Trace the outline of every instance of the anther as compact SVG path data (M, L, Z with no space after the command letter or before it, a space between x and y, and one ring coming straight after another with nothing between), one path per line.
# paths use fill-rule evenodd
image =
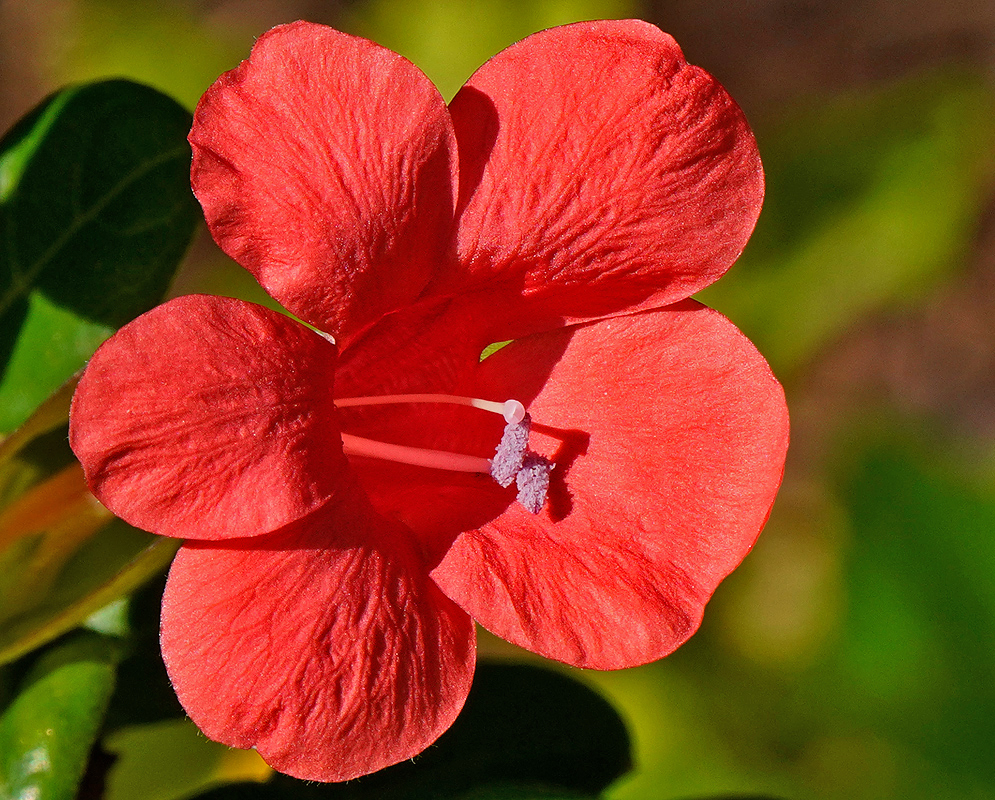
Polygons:
M523 413L522 418L516 421L509 420L506 426L491 463L490 473L496 482L503 487L509 487L523 466L523 459L528 448L531 420L528 414Z
M518 490L517 501L531 513L538 514L546 502L550 479L550 473L554 466L548 459L531 452L527 452L524 457L522 467L516 476L516 481Z

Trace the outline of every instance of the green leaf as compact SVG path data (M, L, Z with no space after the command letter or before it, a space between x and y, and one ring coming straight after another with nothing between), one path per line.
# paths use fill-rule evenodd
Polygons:
M180 543L176 540L153 536L118 521L90 495L78 463L69 449L66 427L74 381L70 381L38 408L24 425L0 443L0 664L7 663L73 629L103 607L135 589L165 569Z
M179 540L156 536L134 529L119 519L114 519L69 555L59 570L51 591L39 594L34 603L22 613L4 621L0 629L0 664L11 661L83 623L88 617L116 599L136 590L151 578L165 570L180 545ZM19 566L15 564L9 568L19 577L23 574ZM32 591L31 587L24 587L25 592Z
M740 262L722 279L699 295L701 300L733 318L782 375L798 367L872 309L918 297L959 262L972 241L993 173L995 145L995 100L987 83L967 74L922 77L876 92L819 102L767 135L757 133L768 179L765 206L755 233Z
M199 213L189 187L189 149L185 139L191 116L174 101L152 89L122 79L68 88L50 97L18 123L0 144L0 430L12 430L78 369L112 331L160 301L191 238Z
M103 745L117 759L108 777L105 796L109 800L175 800L192 797L199 790L221 783L241 786L253 777L263 780L270 771L254 751L235 750L207 739L189 720L181 718L122 728L105 737ZM245 797L253 796L248 790Z
M39 800L72 800L83 775L113 687L118 644L109 638L90 633L81 633L61 643L43 655L21 683L20 690L0 715L0 797Z
M52 592L72 554L111 519L110 512L94 501L86 486L85 479L79 465L72 465L32 489L0 513L0 625L31 609Z

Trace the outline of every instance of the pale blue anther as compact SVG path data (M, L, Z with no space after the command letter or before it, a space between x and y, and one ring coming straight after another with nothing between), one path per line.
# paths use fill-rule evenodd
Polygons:
M515 480L516 476L522 468L524 457L528 447L531 419L526 413L521 420L508 422L505 427L503 434L491 463L490 474L497 483L503 487L509 487Z
M541 510L546 501L550 480L550 473L553 468L553 464L545 458L534 453L528 451L523 458L523 464L516 477L518 491L517 500L520 504L533 514L538 514Z

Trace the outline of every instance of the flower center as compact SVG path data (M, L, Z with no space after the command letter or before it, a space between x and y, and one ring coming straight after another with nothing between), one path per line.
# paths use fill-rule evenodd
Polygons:
M531 419L522 403L513 399L501 402L443 394L399 394L393 395L339 398L334 401L337 408L416 403L435 403L464 405L504 416L506 427L492 459L445 451L387 443L345 433L341 434L345 454L381 459L417 466L463 472L489 474L501 487L509 487L513 481L517 484L518 502L536 515L545 503L549 485L549 476L554 464L528 449Z

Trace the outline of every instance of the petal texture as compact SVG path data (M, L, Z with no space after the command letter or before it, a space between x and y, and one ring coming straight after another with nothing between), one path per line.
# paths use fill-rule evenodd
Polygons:
M424 74L404 58L369 41L322 26L299 22L273 29L258 40L249 59L220 78L203 97L197 109L190 138L194 153L192 183L215 239L228 254L253 273L267 291L293 313L343 341L367 323L414 300L448 252L454 200L455 145L450 119L441 96Z
M740 109L708 73L687 64L673 39L648 23L630 20L577 23L538 33L503 51L478 70L450 105L459 145L460 181L458 250L461 263L472 272L472 283L509 281L529 299L542 299L542 314L559 313L564 317L596 317L649 301L655 308L684 298L720 277L740 254L754 226L763 198L763 174L754 138Z
M548 505L535 517L515 503L491 522L458 537L433 574L442 589L490 631L535 652L579 666L604 669L628 667L655 660L674 650L698 628L704 605L718 584L750 550L768 515L782 475L788 435L788 421L782 390L751 343L724 317L690 300L676 306L527 338L511 344L481 363L480 391L534 398L528 407L533 419L533 447L555 461Z
M209 539L251 536L275 530L315 509L335 494L347 464L342 451L332 398L336 349L330 342L280 313L252 304L228 298L193 295L175 299L138 318L109 339L94 355L74 395L69 442L83 466L93 493L113 512L135 526L165 535Z
M161 649L179 699L197 725L210 737L236 747L254 747L276 769L302 779L341 782L414 756L437 738L455 719L469 691L474 665L474 632L471 620L437 589L411 548L410 533L374 515L356 494L281 532L245 543L185 544L172 566L163 601Z

